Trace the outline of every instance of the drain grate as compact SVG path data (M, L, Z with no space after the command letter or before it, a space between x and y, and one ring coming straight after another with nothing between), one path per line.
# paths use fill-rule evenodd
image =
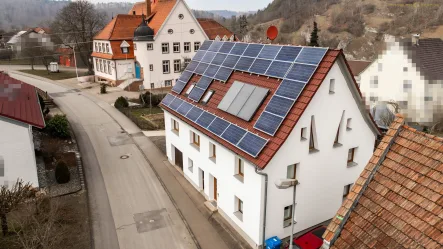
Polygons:
M128 159L129 157L129 155L124 155L120 156L120 159Z

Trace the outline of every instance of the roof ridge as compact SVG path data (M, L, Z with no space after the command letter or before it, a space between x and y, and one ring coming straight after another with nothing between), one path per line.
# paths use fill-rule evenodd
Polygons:
M361 197L370 183L385 159L387 154L394 143L400 132L404 127L404 118L400 115L397 114L395 119L392 123L389 130L386 135L379 144L369 162L365 167L353 186L351 191L339 210L328 226L326 231L323 235L324 240L331 246L338 237L349 218L351 213L357 205Z
M424 131L419 131L416 129L405 124L402 126L405 130L406 129L419 135L421 135L433 140L439 142L443 143L443 137L436 136L428 133L422 132Z

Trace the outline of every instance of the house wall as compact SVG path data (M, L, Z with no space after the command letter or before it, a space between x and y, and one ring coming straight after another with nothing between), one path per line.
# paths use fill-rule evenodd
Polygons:
M283 227L284 213L284 207L292 205L293 188L287 189L279 189L273 184L276 180L286 178L288 165L296 164L296 179L300 182L296 187L295 221L294 232L296 233L332 218L342 204L344 186L354 183L369 160L373 152L376 135L372 131L363 117L358 107L358 101L354 97L349 87L353 83L345 79L338 63L335 63L310 103L305 110L294 129L280 149L264 170L269 175L268 198L268 208L266 238L276 236L283 238L290 236L291 226ZM309 152L309 138L311 122L311 116L314 116L314 136L317 152ZM349 166L347 162L348 150L357 147L354 158L357 165ZM329 85L330 79L335 79L335 93L329 93ZM307 140L301 140L301 131L303 127L307 127ZM340 124L339 140L340 146L334 146L334 141ZM352 130L347 130L346 124L348 118L352 118L351 125Z
M201 45L206 38L205 32L201 28L191 12L187 7L183 1L177 1L176 5L158 33L156 34L154 42L138 41L133 41L137 48L134 52L136 59L140 64L142 68L144 77L144 85L146 89L151 89L151 83L154 83L154 88L159 88L165 86L164 80L172 80L172 85L174 85L176 81L180 76L181 72L174 72L174 60L180 59L182 65L185 58L191 59L195 54L194 43L199 41ZM162 64L164 60L170 60L170 73L164 74L163 71ZM173 42L180 42L180 53L173 53ZM169 53L165 54L162 53L162 43L169 43ZM191 52L184 52L184 42L191 42ZM153 43L153 50L147 50L147 43ZM180 21L179 14L183 14L184 18ZM151 63L153 66L153 71L150 71L149 66ZM173 34L168 33L169 28L173 30ZM191 29L195 30L194 34L189 33Z
M6 184L10 186L19 178L26 182L30 182L35 187L39 186L38 180L32 133L32 129L29 125L6 118L0 117L0 155L4 161L4 177L0 176L0 184L5 185Z
M106 79L111 81L115 81L117 80L116 75L116 70L117 66L115 62L117 61L113 60L109 60L95 57L93 58L94 62L94 72L96 77L98 77ZM103 69L98 68L97 65L97 61L99 62L99 66L102 61L105 68L105 66L107 67L106 71L103 67ZM115 66L115 68L110 67L111 70L109 72L107 63L109 62L113 62Z
M360 88L365 97L367 103L373 106L378 102L385 101L394 101L400 104L400 111L405 117L407 121L412 122L427 123L433 121L433 111L428 111L426 106L433 105L440 105L435 97L432 101L425 101L426 92L425 81L418 68L414 65L398 42L388 43L387 49L364 71L360 75ZM374 76L378 76L378 87L371 86L371 80ZM404 83L408 83L413 84L411 88L404 88ZM407 68L407 71L405 72L403 68Z

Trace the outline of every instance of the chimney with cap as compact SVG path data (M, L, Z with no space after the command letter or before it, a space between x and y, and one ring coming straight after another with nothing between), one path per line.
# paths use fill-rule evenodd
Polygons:
M420 34L415 34L413 35L412 36L412 44L418 46L419 44L419 42Z
M151 14L151 0L145 0L146 4L146 17L148 18Z

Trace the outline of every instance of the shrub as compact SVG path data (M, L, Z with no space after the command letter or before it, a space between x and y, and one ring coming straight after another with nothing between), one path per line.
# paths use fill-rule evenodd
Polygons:
M68 138L70 137L69 128L69 123L65 115L61 115L57 114L48 121L46 127L47 130L52 136L62 138Z
M374 4L365 4L361 7L362 9L362 14L372 14L375 10L376 8Z
M107 92L107 84L103 83L102 82L100 89L100 93L102 94L106 94Z
M127 99L122 96L118 97L114 104L114 107L118 109L121 108L127 108L129 105L128 101L127 100Z
M145 105L146 106L150 106L151 103L152 107L158 106L163 99L166 95L167 94L153 94L149 92L147 92L142 95L141 95L144 101Z
M55 175L56 181L58 184L62 184L67 183L70 181L70 173L68 167L65 162L61 161L57 163L55 170Z

